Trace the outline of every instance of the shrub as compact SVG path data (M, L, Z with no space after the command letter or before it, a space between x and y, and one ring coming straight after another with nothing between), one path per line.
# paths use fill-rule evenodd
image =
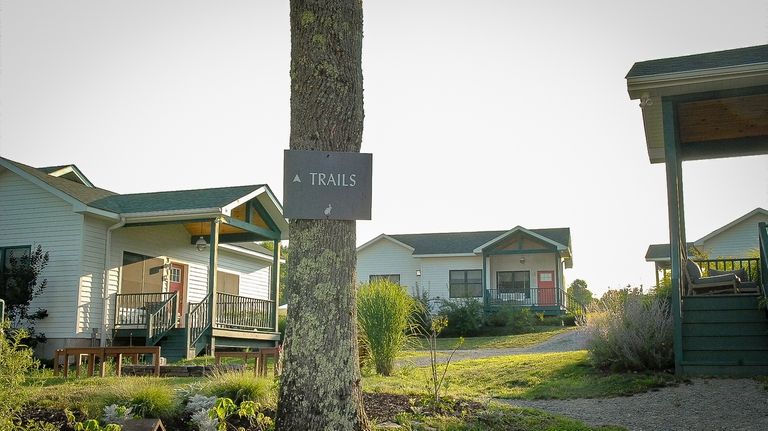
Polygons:
M360 287L357 300L358 314L358 323L365 348L375 364L376 372L386 376L390 375L394 368L394 360L397 355L405 346L412 334L412 314L416 304L403 287L388 280L378 280L371 283L364 284Z
M443 331L443 335L454 336L452 335L467 336L477 335L483 326L484 322L484 311L482 303L474 298L454 301L443 301L440 310L440 315L444 316L448 319L447 326Z
M37 366L32 350L21 342L28 336L23 330L16 331L9 337L5 335L6 324L0 321L0 430L13 429L12 418L18 411L23 401L21 389L26 377L27 372Z
M129 403L134 413L144 418L171 418L177 416L180 405L174 394L174 392L170 387L162 385L147 385L136 389L130 396Z
M232 373L217 373L213 375L203 389L203 394L220 398L228 398L239 404L241 401L252 401L269 406L276 406L277 393L275 384L273 380L266 378L258 378L246 373L230 372Z
M671 312L668 302L657 297L647 300L641 295L627 295L620 304L614 303L600 306L589 317L587 328L587 347L596 366L616 370L631 370L635 371L652 370L666 370L674 365L673 336L673 328Z
M497 310L488 315L488 326L507 327L511 333L519 333L530 332L533 328L533 318L529 308L510 305L503 305Z

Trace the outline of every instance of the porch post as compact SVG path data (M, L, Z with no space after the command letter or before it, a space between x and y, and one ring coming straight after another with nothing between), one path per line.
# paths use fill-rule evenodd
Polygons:
M217 278L218 256L218 248L220 228L220 221L217 217L210 222L210 235L209 242L210 246L208 280L208 290L211 297L209 303L209 308L208 313L211 326L211 331L210 346L211 354L215 353L215 341L212 334L217 318Z
M682 343L682 293L681 274L683 263L687 253L685 241L683 215L682 168L680 156L676 116L674 104L668 100L662 100L663 125L668 203L668 210L670 241L671 284L672 292L672 308L674 323L674 341L675 371L677 375L682 374L683 348Z
M274 324L274 331L277 332L278 328L278 308L279 304L278 300L279 296L280 260L280 240L273 240L273 262L271 270L271 286L270 299L274 301L273 304L272 314L271 318Z
M560 256L558 251L554 252L555 260L555 267L554 282L556 297L556 304L559 308L564 302L562 297L565 296L561 290L560 275Z

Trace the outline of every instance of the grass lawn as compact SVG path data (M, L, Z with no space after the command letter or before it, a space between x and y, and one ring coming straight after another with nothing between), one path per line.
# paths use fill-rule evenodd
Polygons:
M483 397L538 399L595 398L628 395L647 391L675 382L674 376L662 373L645 374L639 373L604 373L597 371L589 365L586 351L520 355L461 361L452 363L447 374L447 394L457 397ZM364 379L365 391L411 394L423 393L428 383L428 367L412 368L407 367L397 371L395 375L389 377L369 376Z
M537 327L537 332L512 335L473 337L465 337L464 342L458 350L487 349L518 348L529 347L538 344L551 338L556 335L576 329L576 327ZM437 350L451 350L458 344L459 338L437 338ZM418 350L428 350L428 345L425 339L419 339L419 345L415 348Z

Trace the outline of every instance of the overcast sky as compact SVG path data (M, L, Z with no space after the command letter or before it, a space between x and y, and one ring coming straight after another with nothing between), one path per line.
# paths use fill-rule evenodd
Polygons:
M374 154L373 220L358 222L358 245L382 234L560 227L571 227L575 268L566 272L567 279L583 278L598 294L611 287L654 283L652 264L643 261L647 244L668 242L664 167L648 163L639 103L628 98L624 76L635 61L721 50L768 43L768 1L614 1L370 0L364 3L363 65L366 115L362 151ZM75 163L97 186L121 193L265 183L282 199L282 153L288 147L290 32L288 1L92 0L0 0L0 155L35 167ZM697 239L759 206L768 209L768 156L684 163L684 185L688 240Z

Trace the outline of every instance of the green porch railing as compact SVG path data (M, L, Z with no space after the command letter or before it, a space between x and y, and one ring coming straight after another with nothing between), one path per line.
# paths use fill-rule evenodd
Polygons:
M761 283L761 279L765 279L760 270L761 264L759 258L719 258L717 259L693 259L693 261L699 265L704 275L708 275L709 270L730 271L742 269L746 272L750 279L741 281L751 281Z
M763 298L768 298L768 226L765 222L761 222L758 224L759 234L759 242L760 264L761 281L760 282L761 290ZM768 309L768 304L766 304L766 308Z
M532 287L530 288L516 290L510 289L486 289L486 304L493 306L505 305L524 306L540 306L565 307L566 291L561 288L536 288Z
M178 324L178 296L175 291L166 299L159 303L147 303L146 308L149 313L147 325L147 344L154 345L166 334Z
M195 345L210 327L210 320L208 312L211 295L209 292L202 301L191 308L187 315L186 325L188 337L188 347L191 348Z
M115 304L114 323L116 328L128 326L135 327L145 327L148 323L148 315L157 309L148 308L148 305L163 303L176 294L171 292L164 292L161 293L123 294L115 294Z
M275 331L273 317L274 313L275 301L240 296L223 293L217 293L217 312L216 327L220 328L254 330Z

